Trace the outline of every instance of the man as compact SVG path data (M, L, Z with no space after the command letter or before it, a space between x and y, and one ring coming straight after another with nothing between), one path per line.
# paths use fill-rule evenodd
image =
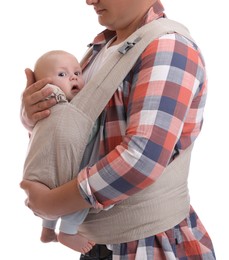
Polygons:
M203 113L206 97L206 78L204 61L196 43L177 33L170 33L162 36L150 43L117 90L100 116L100 133L91 152L90 162L79 173L78 178L54 190L49 190L37 183L22 182L21 186L28 195L27 205L37 214L44 217L54 217L67 214L80 209L90 207L97 209L115 205L111 210L93 215L85 220L81 230L90 235L97 238L97 243L106 245L111 251L101 252L103 259L157 259L215 259L214 250L209 236L194 210L189 204L187 190L185 188L186 200L180 213L179 208L180 202L169 203L171 199L175 194L175 189L165 194L164 201L157 187L146 201L144 197L156 187L163 173L172 167L172 171L176 172L182 170L180 165L175 171L172 163L176 162L177 158L191 147L200 132L203 120ZM115 51L133 33L141 26L155 20L164 19L164 8L159 0L118 0L114 1L106 0L95 1L87 0L87 4L93 6L98 16L99 23L108 29L96 37L92 45L94 49L93 56L83 64L84 68L83 72L86 82L95 74L98 68L109 56L109 51ZM41 102L49 93L41 89L46 81L33 84L32 72L27 70L28 86L23 95L22 110L22 120L27 128L32 128L36 121L44 118L50 114L49 108L56 103L52 101ZM99 259L98 253L104 246L98 244L89 255L81 256L81 259L93 259L93 255ZM123 213L120 208L127 203L129 209ZM136 211L136 197L140 198L141 194L145 194L138 202L139 207ZM120 213L120 225L110 225L118 219ZM178 196L183 204L181 191ZM172 183L166 182L163 188ZM134 228L129 228L129 224L133 224ZM126 221L125 213L130 221ZM147 216L147 222L143 221ZM104 240L100 239L103 234ZM175 221L170 222L171 218Z

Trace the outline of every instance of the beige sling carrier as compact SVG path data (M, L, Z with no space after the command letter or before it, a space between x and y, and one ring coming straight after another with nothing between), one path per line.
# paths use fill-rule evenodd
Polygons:
M190 147L182 153L171 163L167 166L162 175L154 184L122 202L116 205L110 210L94 213L91 211L79 230L82 234L100 244L112 244L135 240L159 233L168 229L174 226L184 219L188 215L190 206L188 189L187 184L190 158L192 147ZM114 92L135 63L148 44L156 38L168 33L178 33L193 41L189 34L188 30L182 25L166 18L161 18L143 26L130 36L119 50L113 54L111 58L71 102L94 122L112 96Z
M41 178L51 189L66 182L75 177L91 132L94 123L118 87L135 63L148 44L158 37L165 34L177 32L190 39L188 31L181 25L165 18L161 18L141 27L127 39L125 44L118 51L113 53L111 57L99 71L73 99L70 103L65 103L53 107L52 112L49 118L39 121L34 128L30 141L29 153L25 165L24 178L39 181ZM165 170L160 178L153 185L118 204L108 211L102 211L96 214L91 211L79 230L87 237L93 240L97 243L106 244L111 244L134 240L149 236L171 228L187 216L189 211L189 199L187 182L191 147L180 154Z

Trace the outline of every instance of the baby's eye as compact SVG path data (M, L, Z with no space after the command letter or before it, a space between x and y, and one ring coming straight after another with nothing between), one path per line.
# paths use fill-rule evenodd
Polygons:
M77 76L80 76L81 74L81 72L80 71L73 73Z
M67 73L63 72L62 72L58 73L59 78L60 77L63 77L67 75Z

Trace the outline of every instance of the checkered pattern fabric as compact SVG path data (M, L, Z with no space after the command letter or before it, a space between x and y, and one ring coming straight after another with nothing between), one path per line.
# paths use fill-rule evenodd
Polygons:
M204 62L198 46L179 34L167 34L153 41L145 50L135 65L119 87L104 110L100 118L100 128L99 161L91 167L86 167L79 172L78 179L81 187L95 208L104 208L123 200L154 183L161 174L176 152L185 149L192 144L200 133L203 121L203 112L206 100L207 86L207 81ZM167 231L154 236L135 241L112 246L114 260L126 260L135 259L139 260L150 259L158 260L165 259L195 260L202 259L215 259L211 241L207 233L193 209L191 208L189 217L176 226ZM97 36L93 44L94 52L92 57L85 66L90 65L96 55L108 40L115 35L107 30ZM145 22L165 16L160 1L156 1L146 17Z
M212 244L208 234L193 209L191 209L189 217L184 220L178 225L174 227L174 228L151 237L150 237L136 241L134 241L117 245L113 245L113 260L182 260L214 260L215 256Z

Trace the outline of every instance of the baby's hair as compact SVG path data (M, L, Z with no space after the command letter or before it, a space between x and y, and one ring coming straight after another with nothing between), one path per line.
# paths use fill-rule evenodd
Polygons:
M34 71L35 71L40 62L46 58L53 55L62 54L66 54L73 55L65 51L61 50L52 50L50 51L49 51L40 56L35 63L34 67Z
M39 57L35 63L34 68L34 75L36 82L39 78L40 80L39 74L40 66L42 66L42 63L46 61L45 60L49 57L56 56L56 55L65 54L74 56L74 55L66 51L62 50L53 50L49 51L43 54Z

